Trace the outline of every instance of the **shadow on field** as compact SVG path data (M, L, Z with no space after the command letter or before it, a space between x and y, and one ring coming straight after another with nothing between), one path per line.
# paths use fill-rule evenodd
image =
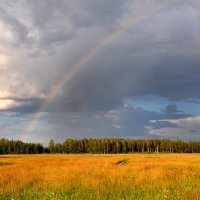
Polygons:
M6 156L0 156L0 159L13 158L22 158L19 156L8 156L4 155Z
M129 160L127 159L124 159L120 160L112 164L120 165L127 164Z
M7 162L0 162L0 166L13 165L13 163Z

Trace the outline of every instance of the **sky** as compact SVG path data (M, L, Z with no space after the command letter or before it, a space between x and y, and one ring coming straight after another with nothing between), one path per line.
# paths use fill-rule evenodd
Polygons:
M74 1L64 0L1 0L0 7L0 138L17 139L29 142L37 142L46 143L51 139L60 142L68 138L96 138L109 137L132 138L162 138L188 140L200 140L200 17L200 4L199 0L109 0L78 0Z

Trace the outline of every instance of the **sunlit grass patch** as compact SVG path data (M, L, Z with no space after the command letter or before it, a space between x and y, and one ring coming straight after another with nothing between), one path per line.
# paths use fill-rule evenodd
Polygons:
M87 154L79 155L53 154L51 155L24 155L19 159L15 159L14 157L0 158L0 162L5 163L13 163L13 165L4 165L0 166L0 200L12 199L16 200L55 199L74 199L80 200L84 199L91 200L119 200L124 199L129 200L140 199L144 200L155 199L155 200L166 199L174 200L179 199L198 199L200 192L200 171L198 165L200 165L200 154L158 154L159 158L154 159L155 154L150 158L145 158L150 154L125 154L93 155Z

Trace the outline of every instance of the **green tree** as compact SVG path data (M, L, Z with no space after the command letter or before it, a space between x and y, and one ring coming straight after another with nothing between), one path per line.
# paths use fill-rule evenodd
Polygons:
M54 140L52 138L49 142L48 147L50 153L55 153L55 149Z

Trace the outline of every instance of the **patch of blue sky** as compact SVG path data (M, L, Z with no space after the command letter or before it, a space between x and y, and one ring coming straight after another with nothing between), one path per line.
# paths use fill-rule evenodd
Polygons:
M196 99L188 99L176 101L171 101L170 99L156 95L147 95L145 96L141 96L130 98L128 97L124 98L124 105L127 106L135 108L140 108L144 110L155 112L162 112L165 108L167 106L170 104L176 104L177 108L178 111L182 111L183 113L197 116L200 115L200 100Z
M142 96L131 98L128 97L124 98L124 104L131 107L138 108L142 108L140 109L156 112L160 112L162 108L163 108L170 103L173 103L166 98L155 95L145 95L147 96Z
M184 100L175 102L179 110L181 110L185 113L193 115L198 116L200 115L200 102L198 101L192 101L191 99L191 102L188 98L188 100Z

